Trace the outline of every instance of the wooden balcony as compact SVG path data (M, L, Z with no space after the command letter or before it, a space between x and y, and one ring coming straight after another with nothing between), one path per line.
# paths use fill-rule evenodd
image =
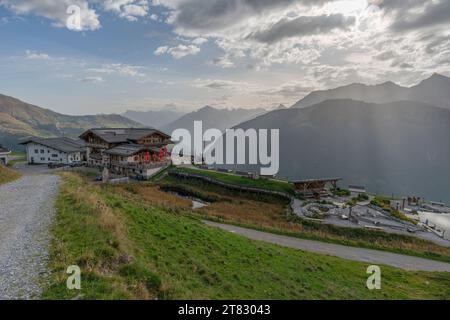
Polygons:
M111 162L111 166L115 167L114 166L126 169L144 170L153 169L165 166L170 165L170 160L165 161L157 162L152 162L148 163L142 162L133 163L127 162Z

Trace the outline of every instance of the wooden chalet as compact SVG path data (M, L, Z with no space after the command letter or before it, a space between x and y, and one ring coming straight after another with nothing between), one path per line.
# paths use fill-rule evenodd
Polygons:
M168 145L172 143L170 136L158 130L154 129L122 128L102 128L100 129L91 129L82 134L80 138L85 141L87 149L87 156L88 164L93 166L106 167L115 173L129 175L135 174L145 176L149 175L153 169L166 165L170 160L168 149Z

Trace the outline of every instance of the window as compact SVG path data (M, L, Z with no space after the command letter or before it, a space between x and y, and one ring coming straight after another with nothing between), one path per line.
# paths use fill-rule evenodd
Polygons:
M44 154L46 152L44 151L46 150L42 149L40 150L41 154Z
M39 150L37 149L34 150L36 155L37 154L39 153Z
M52 154L53 159L54 158L57 158L59 156L56 154Z

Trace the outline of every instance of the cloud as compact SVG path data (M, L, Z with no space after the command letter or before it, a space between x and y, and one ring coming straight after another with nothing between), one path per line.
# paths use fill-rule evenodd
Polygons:
M108 75L115 74L123 76L134 77L145 77L146 75L140 71L144 68L143 67L130 65L120 63L117 63L113 64L106 64L99 68L91 68L86 71L90 72L108 74Z
M243 81L238 81L218 79L198 79L192 83L193 87L198 88L203 88L220 91L226 90L237 93L240 92L255 92L262 89L258 85L250 83Z
M212 64L219 67L226 69L230 68L234 68L235 66L234 62L231 59L230 55L228 54L225 55L221 57L215 58L212 60Z
M154 52L155 55L158 56L165 54L169 54L175 59L180 59L186 56L190 55L194 55L198 54L201 50L200 48L194 45L185 45L181 44L179 45L174 47L162 46L157 48Z
M123 18L129 21L137 21L139 17L144 17L148 15L149 8L149 4L147 0L105 0L101 1L104 10L109 11L116 13L119 17Z
M318 36L326 36L336 29L345 29L355 23L355 17L333 12L335 10L322 11L323 6L339 0L222 0L158 0L153 3L169 9L167 23L173 25L175 33L182 37L213 39L216 45L225 53L212 60L212 64L224 68L231 68L235 66L237 59L246 58L253 60L246 63L254 65L256 70L261 70L260 65L268 66L274 63L308 63L321 56L319 51L301 43L302 36L317 36L314 40L318 46L322 40ZM157 53L161 54L162 47ZM366 0L353 0L360 2Z
M50 56L48 54L40 52L33 51L27 50L26 53L26 59L33 60L50 60Z
M192 40L192 44L200 46L201 45L209 41L208 40L208 39L201 37L197 37L199 38L194 38L196 39Z
M386 12L386 14L394 16L393 22L391 26L392 30L397 32L401 32L420 29L434 27L449 24L450 8L450 1L446 0L431 0L427 1L421 0L377 0L376 4Z
M101 77L87 77L79 79L79 82L86 83L95 83L104 82L104 79Z
M226 88L232 88L234 87L234 83L229 81L217 80L215 80L208 83L201 85L206 88L218 90Z
M59 27L66 27L68 19L70 15L66 12L70 5L76 5L80 8L81 18L81 27L79 31L91 31L99 29L101 26L98 15L94 9L91 9L87 0L0 0L0 5L6 6L9 9L19 15L33 14L44 17L53 21L53 25Z
M81 24L81 29L70 29L76 31L92 31L100 29L101 25L98 14L95 9L101 10L114 13L121 18L131 21L135 21L139 18L147 16L149 9L149 0L0 0L0 6L4 6L18 15L23 15L32 14L46 18L53 21L53 26L60 27L67 27L67 21L72 12L68 13L68 8L74 5L80 7L81 18L80 20Z
M155 55L158 56L165 54L169 49L169 47L167 46L161 46L157 48L154 52Z
M290 20L285 18L279 21L267 29L255 32L249 35L248 38L256 40L263 43L274 43L286 38L311 35L325 33L327 33L335 29L339 29L344 30L355 23L355 17L346 17L341 14L333 14L331 15L309 16L303 16Z
M385 61L393 59L396 55L395 54L392 50L388 51L385 51L375 56L375 59L379 61Z
M319 5L334 0L226 0L228 1L220 0L158 0L156 3L172 9L171 20L177 27L189 31L215 31L225 29L238 23L250 17L263 14L271 10L285 8L294 4Z

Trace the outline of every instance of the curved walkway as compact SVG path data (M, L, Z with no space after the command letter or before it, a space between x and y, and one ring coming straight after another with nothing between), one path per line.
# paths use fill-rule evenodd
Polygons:
M406 270L413 271L450 272L450 264L442 262L424 259L417 257L409 256L376 250L353 247L316 241L306 240L264 232L254 230L235 226L208 221L203 221L206 225L219 228L245 237L254 240L262 241L275 244L282 246L320 254L328 255L350 260L374 264L386 265Z

